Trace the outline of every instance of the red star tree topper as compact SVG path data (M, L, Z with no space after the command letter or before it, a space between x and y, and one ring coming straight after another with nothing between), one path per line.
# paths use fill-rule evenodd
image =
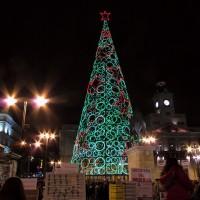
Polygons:
M110 21L110 18L109 18L111 14L110 12L104 11L102 12L100 12L101 17L101 21Z

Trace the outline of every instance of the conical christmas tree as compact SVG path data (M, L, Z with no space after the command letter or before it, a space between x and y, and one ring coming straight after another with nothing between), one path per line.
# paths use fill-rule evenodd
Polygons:
M78 130L73 152L72 162L79 164L81 171L87 175L120 175L128 173L128 168L127 157L125 152L127 143L130 138L130 119L132 116L132 109L126 88L125 82L121 70L108 25L109 17L110 13L104 11L101 15L103 23L103 27L97 49L95 63L94 61L93 69L88 87L85 101Z

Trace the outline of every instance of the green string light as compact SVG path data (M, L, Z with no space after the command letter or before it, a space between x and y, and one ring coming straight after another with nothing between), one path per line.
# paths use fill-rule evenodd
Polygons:
M125 152L126 148L126 144L130 141L130 119L132 116L132 109L118 59L113 43L107 20L103 19L103 27L97 49L96 57L88 86L86 97L81 117L77 135L73 151L72 163L76 163L80 166L80 170L87 175L120 175L128 173L128 167L127 156Z

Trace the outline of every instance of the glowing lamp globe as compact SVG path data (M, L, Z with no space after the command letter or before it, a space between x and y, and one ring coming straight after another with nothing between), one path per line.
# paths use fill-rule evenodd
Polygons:
M34 99L34 103L38 106L36 107L42 107L46 105L49 101L49 100L42 96L38 96Z
M17 103L17 99L13 98L15 97L9 96L5 99L6 106L7 105L8 106L12 106Z

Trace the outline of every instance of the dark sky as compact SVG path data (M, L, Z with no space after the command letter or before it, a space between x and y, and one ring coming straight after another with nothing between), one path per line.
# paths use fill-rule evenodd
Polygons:
M34 88L41 92L48 87L49 96L54 98L55 102L49 105L50 113L45 113L41 111L39 116L32 115L33 110L29 104L26 123L42 123L57 127L64 123L78 123L83 105L87 86L95 57L97 45L103 23L99 19L99 11L107 9L112 12L110 28L133 107L145 114L153 111L152 100L156 82L162 80L166 81L170 91L174 93L176 111L180 113L186 113L190 125L200 125L200 97L199 93L200 61L200 13L198 8L191 0L186 3L174 0L165 2L140 1L136 3L123 1L119 2L107 0L107 3L95 1L75 1L67 5L49 4L44 6L40 5L15 5L1 6L0 15L0 89L7 88L11 93L14 88L18 88L18 96L30 97ZM19 121L21 113L17 112L17 116Z

